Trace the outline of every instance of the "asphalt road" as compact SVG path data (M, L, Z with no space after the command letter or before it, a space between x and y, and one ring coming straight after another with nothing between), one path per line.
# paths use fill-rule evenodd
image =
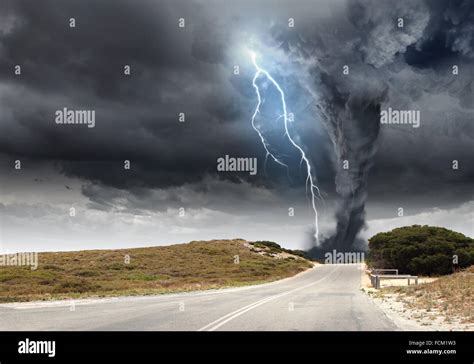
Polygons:
M144 297L128 297L94 300L63 301L39 303L5 304L0 306L0 330L176 330L196 331L235 330L241 331L276 330L309 330L313 331L330 330L397 330L396 326L370 300L360 289L361 269L359 265L320 265L315 268L288 279L262 285L222 290Z

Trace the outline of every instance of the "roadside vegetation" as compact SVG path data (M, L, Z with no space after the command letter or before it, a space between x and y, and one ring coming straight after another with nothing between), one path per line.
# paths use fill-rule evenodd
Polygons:
M369 239L369 250L366 263L372 268L398 268L400 274L406 274L430 276L437 276L449 274L456 270L468 267L474 264L474 240L460 233L439 227L414 225L413 226L397 228L389 232L379 233Z
M409 309L422 309L437 316L443 316L445 321L460 319L460 323L474 323L474 266L450 275L441 277L433 282L415 286L399 287L391 287L383 288L381 292L382 296L386 294L397 293L399 301L403 302Z
M268 282L292 276L311 267L313 263L277 245L270 246L262 242L250 243L240 239L232 240L195 241L186 244L118 250L96 250L72 252L40 253L38 270L32 270L27 267L0 267L0 302L5 302L128 295L146 295L249 285Z
M249 243L254 246L252 247L259 249L263 249L269 256L277 254L286 253L304 258L310 260L310 257L306 251L300 250L292 250L281 247L280 245L274 242L268 241L257 241Z

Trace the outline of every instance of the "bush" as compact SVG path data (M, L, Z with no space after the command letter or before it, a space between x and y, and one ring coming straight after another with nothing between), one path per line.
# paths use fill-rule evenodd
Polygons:
M274 242L268 241L254 241L256 242L251 242L252 245L263 247L267 247L275 249L281 250L281 246L278 244Z
M308 253L308 252L301 250L293 250L285 249L285 251L292 254L303 258L309 260L311 260L311 258Z
M454 267L464 268L474 264L474 240L462 234L440 227L414 225L409 227L397 228L389 232L379 233L369 239L369 250L367 258L368 265L374 268L398 268L401 274L428 275L440 275L452 273ZM458 265L453 264L454 255L458 257Z
M287 249L282 247L278 244L274 242L270 241L256 241L254 242L250 242L250 244L258 248L262 248L267 249L267 253L274 254L284 252L309 260L311 260L310 256L309 256L308 252L301 250L297 250Z

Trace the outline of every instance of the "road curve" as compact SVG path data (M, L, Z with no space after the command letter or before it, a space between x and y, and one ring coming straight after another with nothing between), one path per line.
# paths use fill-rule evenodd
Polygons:
M232 331L269 331L273 330L308 331L340 330L347 331L398 330L397 326L383 314L360 289L361 269L359 265L320 265L294 277L263 285L230 289L155 296L111 298L105 299L8 304L0 305L0 330L66 330L131 330Z

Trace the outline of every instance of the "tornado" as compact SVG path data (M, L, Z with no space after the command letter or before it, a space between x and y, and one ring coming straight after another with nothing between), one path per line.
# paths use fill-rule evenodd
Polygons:
M381 106L386 98L387 90L369 83L364 87L352 92L341 92L330 77L322 75L322 84L327 85L322 89L323 95L318 106L322 116L322 120L326 128L333 145L336 158L335 188L338 198L335 216L336 222L336 227L334 231L321 239L321 244L317 244L309 251L310 255L316 258L322 258L325 252L335 250L341 252L365 251L367 247L366 242L357 236L365 226L365 205L367 197L369 175L377 148L377 142L380 130L380 114Z
M447 2L415 2L408 0L399 0L396 6L389 0L354 0L331 6L331 19L321 19L317 22L300 22L294 34L280 30L275 32L276 38L302 71L297 77L300 83L312 98L315 109L314 122L323 124L330 138L334 152L335 189L336 195L334 228L325 231L321 226L320 243L312 239L309 255L319 259L327 252L357 252L367 250L367 242L360 237L365 225L365 211L370 180L370 174L379 142L381 109L394 103L411 107L423 94L416 83L421 82L425 89L450 90L451 95L458 94L460 90L471 90L470 86L455 87L451 77L445 76L447 72L438 72L439 62L432 58L432 40L441 36L451 53L459 52L471 58L472 48L468 41L453 40L454 34L472 34L461 26L461 18L467 24L467 18L470 8L469 1L459 1L458 8ZM312 230L307 238L312 238Z

